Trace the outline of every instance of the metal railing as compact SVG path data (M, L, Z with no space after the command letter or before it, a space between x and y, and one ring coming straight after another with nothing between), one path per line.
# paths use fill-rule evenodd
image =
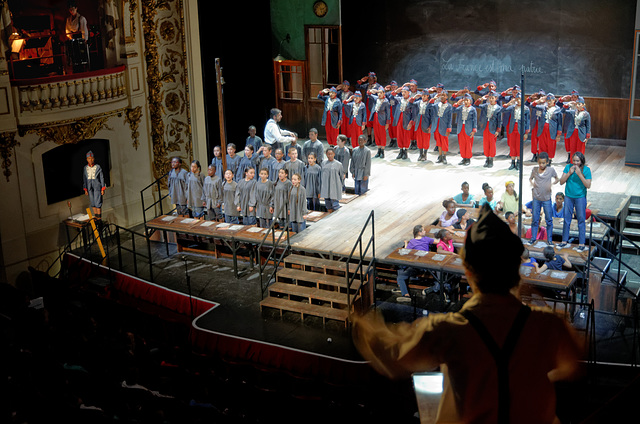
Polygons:
M287 214L285 213L287 217L283 219L273 219L271 224L261 241L256 250L256 259L259 265L259 271L261 287L261 295L263 300L268 287L271 283L276 281L277 272L280 265L291 249L290 240L290 234L289 230L290 222ZM260 253L270 235L271 237L271 248L266 258L262 260ZM273 261L273 270L265 281L265 271L268 266L270 261ZM281 229L280 233L276 238L276 224L282 224L284 220L284 228ZM277 252L279 248L283 250L278 256ZM284 240L285 244L282 248L283 235L285 235ZM278 212L281 212L284 206L283 204ZM276 216L281 215L277 212Z
M355 289L353 296L354 299L361 290L365 282L365 278L375 273L375 233L374 212L372 209L347 259L346 264L347 300L347 308L351 317L352 311L352 296L351 291L355 280L359 277L359 284ZM357 258L358 262L352 276L349 267L351 262L354 258L354 253L358 250ZM370 226L371 230L371 235L366 242L366 246L363 250L363 236L366 229ZM371 248L371 257L365 271L364 267L365 258Z
M168 189L166 194L162 195L162 184L164 179L168 177L170 171L169 171L151 183L140 191L143 216L143 220L145 229L145 233L147 237L149 236L148 231L146 224L148 220L147 217L147 212L151 209L159 205L159 214L155 212L152 219L164 214L162 202L167 198L170 197ZM151 204L145 207L145 193L149 190L155 188L158 194L158 199ZM176 209L174 208L167 212L167 215L171 213ZM168 187L168 180L166 184Z
M600 218L592 214L592 218L590 222L589 237L589 253L587 257L586 276L586 280L589 280L591 266L604 274L606 273L605 270L591 260L591 250L593 246L607 255L607 257L618 262L616 284L617 288L616 297L617 300L623 290L629 292L634 298L637 295L626 287L627 277L621 285L620 283L622 266L624 266L631 272L640 278L640 272L632 267L622 259L623 242L626 240L636 249L640 250L640 246L626 236L620 231L608 224ZM593 221L596 220L603 225L607 227L610 232L614 234L614 238L615 242L610 243L613 251L608 249L605 245L604 241L601 243L594 239L593 234ZM583 294L584 297L584 289Z

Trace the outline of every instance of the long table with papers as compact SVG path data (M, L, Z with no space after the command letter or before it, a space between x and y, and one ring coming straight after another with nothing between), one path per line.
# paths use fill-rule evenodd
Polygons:
M166 232L176 233L178 250L182 250L179 240L183 239L205 243L212 243L214 247L214 253L218 255L216 240L220 241L231 250L235 274L238 278L238 271L237 258L239 249L243 245L249 245L253 252L262 241L269 230L254 226L237 224L221 223L214 221L208 221L171 215L162 215L146 223L147 228L165 232L165 240L167 240ZM285 240L288 232L276 230L273 234L266 237L265 244L272 246L274 235L276 240L281 237Z
M385 261L398 266L407 266L424 269L437 279L441 283L445 282L453 276L459 276L464 275L464 269L461 257L457 255L436 253L436 252L402 248L398 248L388 255L385 259ZM575 299L575 289L574 285L577 278L577 273L572 271L563 271L547 270L542 273L538 274L533 267L521 266L520 270L521 280L522 284L543 288L564 291L567 298Z

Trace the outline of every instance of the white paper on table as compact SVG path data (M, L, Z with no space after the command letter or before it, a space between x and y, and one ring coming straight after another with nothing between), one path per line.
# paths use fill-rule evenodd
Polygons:
M234 225L228 228L233 231L237 231L242 229L245 227L242 225Z
M264 231L265 229L258 227L252 227L247 230L247 231L253 233L259 233Z
M446 255L442 254L436 254L431 258L436 261L441 261L445 259Z
M315 211L310 213L309 212L308 217L317 217L321 216L323 212Z
M411 249L402 248L398 250L398 254L401 255L406 255L410 253L411 251Z
M187 218L181 221L182 224L188 224L192 223L196 221L196 219L191 218Z
M466 233L467 232L461 231L455 231L454 234L459 237L465 237Z
M430 233L436 233L441 230L439 229L441 228L434 227L430 229L429 232Z
M87 221L90 219L88 214L77 214L70 217L70 218L75 221L82 222Z
M163 218L162 217L162 221L171 221L175 219L177 217L173 216L167 216Z
M564 279L568 273L564 272L555 271L550 273L551 278L560 279Z
M415 255L419 257L425 256L430 252L422 250L417 250L419 251L416 251Z
M214 221L206 221L204 222L199 226L204 227L208 227L214 224L216 222Z
M228 223L221 223L217 225L217 228L219 228L223 229L230 226L232 224Z

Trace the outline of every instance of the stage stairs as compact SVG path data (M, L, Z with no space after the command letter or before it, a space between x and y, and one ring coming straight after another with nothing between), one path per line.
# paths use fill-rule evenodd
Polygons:
M347 275L347 262L300 254L291 254L283 259L283 267L276 272L276 281L267 287L268 296L263 299L260 304L262 311L266 308L279 309L281 316L284 311L299 313L303 321L306 316L314 316L322 318L324 325L328 319L341 321L348 325L350 313L360 308L362 301L362 296L369 286L367 277L358 290L353 286L348 289L349 281L348 277L353 277L357 268L355 264L351 265Z
M631 201L629 205L628 212L623 223L624 226L622 230L623 235L634 241L636 244L640 244L640 197L636 196L632 196ZM640 254L637 248L633 244L628 241L624 240L622 246L624 253L634 254L636 255Z

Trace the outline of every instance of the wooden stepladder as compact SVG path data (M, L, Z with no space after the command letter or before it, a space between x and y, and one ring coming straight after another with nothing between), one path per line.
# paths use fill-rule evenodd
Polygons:
M100 251L102 255L103 259L107 256L106 255L99 232L96 225L94 216L92 214L91 208L87 208L87 213L90 219L90 222L93 230L94 236L98 244Z

